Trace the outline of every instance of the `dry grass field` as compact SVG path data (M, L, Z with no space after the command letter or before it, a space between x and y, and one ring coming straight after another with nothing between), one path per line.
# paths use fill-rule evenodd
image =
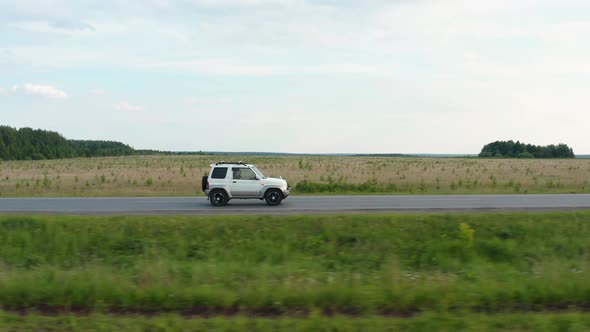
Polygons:
M590 160L586 159L495 159L449 158L360 157L257 157L184 156L135 156L129 157L53 160L49 161L0 161L0 197L44 196L149 196L200 195L200 177L209 171L209 164L221 160L243 160L255 164L268 176L284 176L293 187L296 194L352 194L375 193L410 194L481 194L504 193L590 193Z

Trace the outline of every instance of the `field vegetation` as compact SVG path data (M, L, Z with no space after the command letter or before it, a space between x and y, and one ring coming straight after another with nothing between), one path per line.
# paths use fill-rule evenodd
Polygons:
M495 328L568 331L588 329L590 321L583 313L590 306L590 211L541 214L465 214L251 217L130 217L0 216L0 304L5 313L0 315L0 324L56 324L70 322L60 327L135 325L156 327L213 326L227 330L250 323L253 330L271 330L291 326L293 330L346 330L363 323L366 329L383 330L389 325L412 330L436 326L451 331L462 326L482 330ZM140 316L158 317L140 324ZM79 317L96 314L97 319ZM189 322L180 317L195 319Z
M162 332L185 331L204 331L227 332L244 331L253 332L276 331L303 332L350 332L365 331L386 332L397 331L414 332L435 331L440 332L477 331L481 332L492 331L585 332L590 330L590 316L582 313L532 313L498 314L493 315L457 313L447 314L430 313L417 315L411 318L374 316L354 317L337 315L329 317L314 314L311 318L228 316L204 318L200 317L188 319L180 315L170 314L147 316L118 316L106 314L44 316L40 315L22 315L0 312L0 331L78 331L82 332L95 331L109 332L114 331L155 331Z
M371 193L418 194L581 193L590 193L590 159L498 159L450 158L370 157L287 157L269 156L265 157L213 156L127 156L115 157L29 161L0 161L0 196L163 196L195 195L200 189L200 177L208 173L210 164L222 160L243 160L255 164L268 176L284 176L292 186L295 194L364 194Z

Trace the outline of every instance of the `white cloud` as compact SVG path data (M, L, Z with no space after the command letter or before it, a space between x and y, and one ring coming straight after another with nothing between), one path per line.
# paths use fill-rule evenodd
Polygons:
M118 103L113 105L113 107L115 110L122 111L132 111L130 112L137 111L142 111L144 108L142 106L136 105L131 104L127 102L120 102Z
M26 93L32 95L36 95L48 98L55 99L64 99L68 97L67 93L53 86L37 84L26 83L23 88ZM13 86L13 91L15 92L20 89L18 86Z
M195 73L208 74L235 75L254 76L283 75L303 75L326 74L384 74L391 73L393 69L389 66L383 65L372 65L349 63L331 63L312 65L286 65L264 64L249 64L231 61L209 60L198 60L196 61L175 61L146 64L145 65L139 64L139 67L150 69L176 70L186 72L186 71Z
M89 93L93 95L101 96L106 94L107 93L106 90L97 88L92 89L88 90L88 94Z
M193 0L191 3L199 7L210 8L220 8L251 7L274 6L282 7L293 4L297 2L296 0Z
M55 33L73 35L82 35L92 33L96 30L94 26L82 22L62 21L49 22L47 21L27 21L25 22L21 22L10 24L8 25L11 27L26 31L41 33Z
M91 25L87 23L84 22L80 22L63 20L61 21L54 21L49 23L49 27L50 26L56 29L69 30L95 30L95 28Z

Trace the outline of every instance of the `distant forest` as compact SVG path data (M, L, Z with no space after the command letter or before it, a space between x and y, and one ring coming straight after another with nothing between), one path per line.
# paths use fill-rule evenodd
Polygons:
M69 140L65 138L60 134L56 132L38 129L24 128L17 129L7 126L0 126L0 160L37 160L88 157L122 156L137 155L187 155L204 154L201 152L171 152L152 150L136 150L124 143L112 141L88 140Z
M572 148L565 144L542 146L538 146L529 144L525 144L518 141L516 142L511 140L507 141L498 141L487 144L482 149L478 157L491 158L489 157L507 158L576 158Z
M108 156L121 156L134 154L134 149L129 146L119 142L105 141L96 141L68 140L58 133L44 130L27 128L16 129L8 126L0 126L0 160L38 160L83 157Z

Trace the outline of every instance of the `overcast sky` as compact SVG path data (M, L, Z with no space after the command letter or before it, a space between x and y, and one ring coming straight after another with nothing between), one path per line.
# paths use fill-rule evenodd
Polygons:
M590 153L590 0L467 0L463 1L377 0L226 0L56 1L0 0L0 124L57 130L68 138L120 140L135 147L168 150L397 153L477 153L488 141L514 139L536 144L567 143L578 153Z

